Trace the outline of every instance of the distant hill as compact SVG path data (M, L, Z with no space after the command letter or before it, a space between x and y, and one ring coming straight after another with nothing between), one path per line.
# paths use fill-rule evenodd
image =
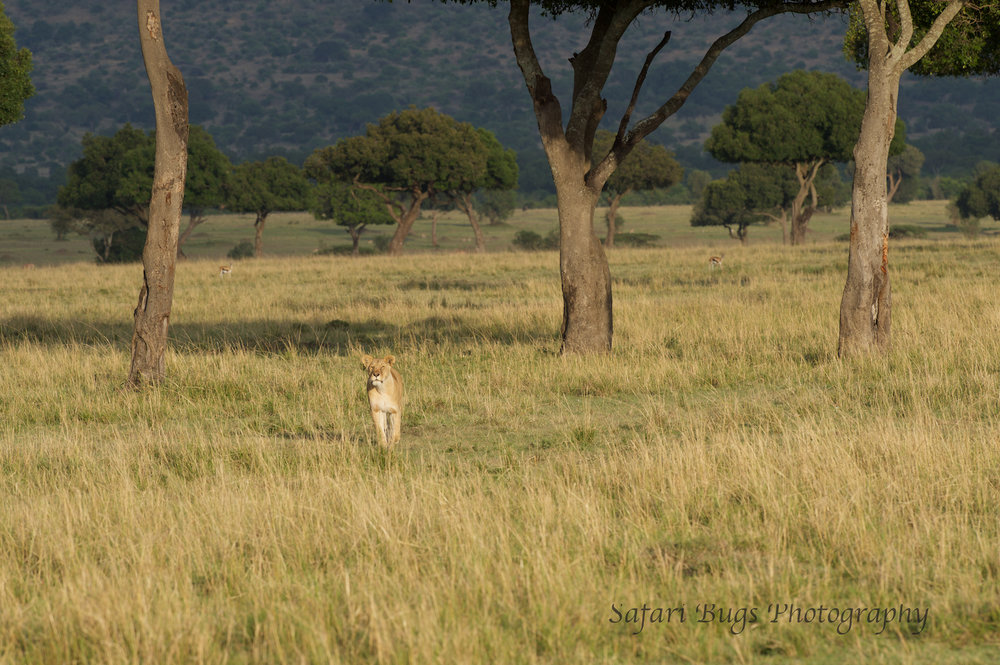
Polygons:
M314 149L358 132L387 112L410 105L433 106L458 118L492 130L504 143L518 151L524 191L552 190L529 102L512 54L504 7L454 5L428 0L405 2L290 0L164 0L162 7L168 51L186 78L190 93L191 121L205 126L235 162L280 153L299 163ZM86 0L6 0L6 11L17 27L16 40L33 51L36 96L27 103L25 121L0 129L0 171L61 183L66 165L80 155L80 138L87 132L110 134L127 121L144 128L153 127L151 100L139 48L134 4ZM721 170L700 148L708 131L742 87L761 85L794 68L836 71L861 88L865 78L842 56L843 17L786 17L764 22L726 53L680 112L651 137L675 151L685 167ZM928 154L925 172L964 176L980 158L1000 161L1000 145L992 120L1000 99L1000 85L992 80L906 79L899 106L911 140ZM609 128L626 101L642 59L667 28L674 34L651 70L642 100L647 111L674 92L711 41L739 21L735 16L721 14L703 20L646 15L625 39L615 74L607 87ZM533 27L539 52L564 100L568 95L569 55L582 47L581 19L565 15L554 21L538 17Z

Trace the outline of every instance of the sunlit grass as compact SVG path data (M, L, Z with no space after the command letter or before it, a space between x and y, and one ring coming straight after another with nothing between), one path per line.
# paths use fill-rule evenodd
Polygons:
M709 270L705 245L611 252L615 305L615 351L606 357L559 357L560 296L555 253L440 254L352 259L317 256L240 262L230 278L218 278L215 259L179 263L166 383L141 393L122 391L139 267L0 268L0 598L0 662L428 662L801 662L992 663L998 658L1000 529L995 507L1000 485L1000 308L994 295L998 245L940 240L893 244L893 348L887 358L841 362L836 358L837 316L847 257L842 243L788 249L765 242L727 251L724 269ZM905 606L931 609L925 631L896 621L886 631L861 623L842 637L833 625L758 622L742 628L696 622L697 604L737 609L783 603L844 608ZM396 354L408 394L400 447L388 455L375 448L358 357L361 351ZM615 625L612 607L686 606L686 623Z

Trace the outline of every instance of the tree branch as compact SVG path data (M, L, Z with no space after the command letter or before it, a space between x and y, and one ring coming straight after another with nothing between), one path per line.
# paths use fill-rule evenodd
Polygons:
M652 51L647 55L644 63L638 75L629 104L621 120L617 134L613 145L620 143L623 139L633 112L635 108L640 91L652 62L660 50L665 47L671 36L671 31L666 31L662 39Z
M623 142L625 153L681 108L696 86L702 81L723 51L749 32L754 25L764 19L782 13L812 13L844 8L850 3L846 0L822 0L818 2L805 2L779 5L761 8L748 15L739 26L717 39L708 49L702 59L676 93L653 113L639 122L627 136Z
M385 203L388 212L398 224L404 213L404 209L402 205L393 200L380 189L372 185L360 181L360 175L356 175L353 181L353 185L357 188L373 192Z
M934 45L940 37L945 28L965 5L965 0L950 0L944 10L938 16L918 44L912 49L904 54L900 61L901 71L904 71L920 60ZM903 4L907 0L898 0Z

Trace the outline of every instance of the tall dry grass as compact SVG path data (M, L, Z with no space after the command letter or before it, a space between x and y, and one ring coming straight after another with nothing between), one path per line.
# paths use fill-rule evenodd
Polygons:
M131 314L140 274L136 266L0 269L0 631L0 662L296 663L301 662L800 662L993 663L998 659L1000 435L1000 309L995 294L996 244L936 242L894 246L894 346L888 358L841 362L835 358L837 310L847 260L842 246L749 248L727 253L725 269L711 272L699 248L614 251L616 349L609 357L559 357L560 298L555 254L447 255L357 259L269 259L239 263L231 279L218 279L214 262L187 261L179 269L166 384L140 393L123 392ZM358 353L395 353L408 394L401 447L387 455L374 448ZM774 603L843 608L929 607L927 625L858 623L839 636L836 624L769 622L765 608ZM615 614L642 607L686 607L685 622L614 623ZM699 623L698 604L758 610L757 623Z

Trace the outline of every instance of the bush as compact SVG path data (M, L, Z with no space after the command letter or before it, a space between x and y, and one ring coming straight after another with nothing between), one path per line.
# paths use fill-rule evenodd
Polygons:
M545 250L549 250L558 248L558 230L553 230L543 238L540 234L529 230L521 230L516 233L512 244L519 249L530 251Z
M897 225L893 226L890 226L889 238L893 239L910 238L925 238L927 234L927 230L921 227L912 225Z
M253 257L255 254L254 244L249 241L244 240L235 245L227 254L228 258L236 260Z
M388 235L378 235L373 238L373 243L377 251L383 253L387 251L392 238Z
M616 235L614 241L616 246L637 247L644 247L653 246L655 242L660 239L659 235L647 233L635 232L627 232Z
M97 236L92 239L92 244L98 255L98 263L128 263L141 261L146 239L146 229L142 227L132 227L116 232L112 238L112 243L106 260L103 259L105 236Z

